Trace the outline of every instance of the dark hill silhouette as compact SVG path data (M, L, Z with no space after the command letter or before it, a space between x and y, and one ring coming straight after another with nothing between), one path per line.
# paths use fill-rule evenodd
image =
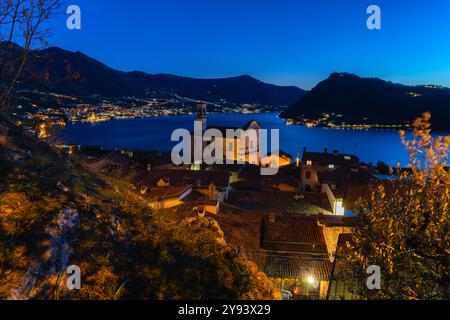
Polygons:
M352 74L344 73L332 73L329 78L321 82L297 102L282 113L280 117L293 119L303 117L312 118L319 117L324 113L342 114L344 120L348 123L360 123L401 124L414 119L427 110L433 114L433 129L450 131L450 88L435 86L408 86L385 81L377 78L362 78Z
M73 52L55 47L31 53L28 67L24 73L20 88L25 89L39 87L52 92L71 95L90 95L94 94L106 97L121 97L125 96L166 98L176 95L196 100L217 101L224 99L229 102L238 103L252 103L281 106L289 106L297 100L307 92L294 86L278 86L262 82L250 76L246 75L228 78L210 79L198 79L165 74L148 74L140 71L126 72L115 70L96 60L80 52ZM31 75L41 75L38 84L35 77L31 77L32 81L29 80ZM42 74L46 74L47 78L44 82ZM14 45L16 53L21 51Z

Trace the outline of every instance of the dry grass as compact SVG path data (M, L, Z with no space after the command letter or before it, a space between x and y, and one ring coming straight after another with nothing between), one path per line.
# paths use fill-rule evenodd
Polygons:
M3 135L0 135L0 146L6 146L7 141L7 137Z

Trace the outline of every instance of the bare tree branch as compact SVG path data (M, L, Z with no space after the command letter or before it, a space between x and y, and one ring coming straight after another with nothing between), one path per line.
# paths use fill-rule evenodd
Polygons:
M3 44L2 61L2 68L0 72L0 110L5 109L10 95L22 72L29 55L31 48L35 41L40 43L46 45L45 39L50 34L44 25L55 13L61 4L61 0L9 0L10 3L4 8L5 18L1 18L9 29L7 43ZM23 45L18 61L8 60L9 51L13 41L16 40L15 30L20 30L21 32L17 37L17 41ZM5 75L5 70L10 68L11 72Z

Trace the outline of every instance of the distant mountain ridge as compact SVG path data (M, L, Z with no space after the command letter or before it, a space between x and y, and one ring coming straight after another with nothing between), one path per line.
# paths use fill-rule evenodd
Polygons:
M433 117L433 129L450 131L450 89L444 87L431 85L419 86L410 86L393 83L376 78L363 78L353 74L345 73L332 73L329 78L321 82L290 107L282 112L281 117L285 118L296 119L304 117L311 119L317 118L324 114L339 114L346 123L361 123L372 124L376 123L393 124L402 124L412 120L429 110Z
M279 86L265 83L247 75L227 78L211 79L198 79L167 74L150 74L138 71L126 72L115 70L100 62L80 52L74 52L54 47L31 53L28 71L23 78L27 79L32 75L39 75L40 84L47 90L58 93L73 95L98 95L108 97L117 97L126 96L167 98L176 95L196 100L217 101L224 99L228 102L285 106L289 106L304 95L306 91L294 86ZM32 88L36 83L36 79L32 77L32 81L21 81L21 88Z

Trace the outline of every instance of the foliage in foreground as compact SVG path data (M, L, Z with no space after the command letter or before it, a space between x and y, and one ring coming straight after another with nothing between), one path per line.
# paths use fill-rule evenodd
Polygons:
M414 122L412 134L401 132L401 138L410 155L411 161L409 169L398 173L398 180L389 185L381 186L373 193L370 201L360 201L357 209L361 222L355 229L345 255L347 276L357 283L349 283L357 297L372 299L450 299L450 255L449 230L450 208L450 175L447 164L450 145L450 137L433 137L430 132L430 114L426 113ZM366 269L371 265L381 266L382 279L381 290L368 290L366 285L367 277Z

